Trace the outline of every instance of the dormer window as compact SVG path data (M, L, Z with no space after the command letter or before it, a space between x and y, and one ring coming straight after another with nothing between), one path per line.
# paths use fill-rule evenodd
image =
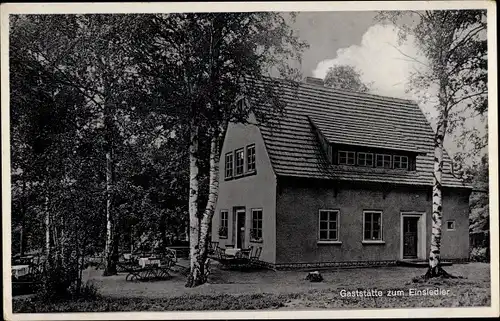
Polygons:
M385 154L376 154L376 167L388 168L389 170L392 166L391 159L392 158L391 155Z
M408 169L408 157L406 156L394 155L394 159L393 160L395 169Z
M355 152L351 151L339 151L338 154L338 161L340 165L355 165Z
M357 162L359 166L369 167L373 167L374 159L373 160L373 155L372 153L358 152L358 160Z

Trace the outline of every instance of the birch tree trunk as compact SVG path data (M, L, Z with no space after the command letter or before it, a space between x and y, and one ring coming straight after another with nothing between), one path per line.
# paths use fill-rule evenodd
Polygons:
M112 175L112 151L111 149L106 152L106 231L105 254L105 265L104 276L116 274L116 268L113 267L113 235L114 231L112 209L112 190L113 186Z
M208 239L210 223L213 217L218 196L219 184L219 159L218 142L221 137L214 135L211 140L210 149L210 162L209 185L209 192L207 204L200 222L199 229L199 235L198 244L193 255L191 257L191 271L187 286L190 287L198 286L207 282L209 271L209 261L207 256L208 244L209 240Z
M104 117L106 132L106 142L107 146L106 155L106 231L105 254L105 266L103 275L107 276L116 274L116 263L114 259L114 245L113 247L115 228L114 224L113 201L114 174L113 143L113 122L109 105L105 103L104 108L105 115Z
M49 198L46 194L45 199L45 205L44 203L45 211L45 249L47 260L47 262L50 256L51 252L50 239L51 235L50 230L51 228L50 223L50 215L48 206L49 200Z
M444 119L440 119L435 137L434 152L434 175L432 205L432 229L430 250L429 259L429 267L426 276L431 277L437 276L440 274L441 262L440 252L441 246L442 222L442 216L443 212L442 205L443 201L442 196L442 183L443 161L443 144L446 131L446 122Z
M432 206L432 228L430 249L429 258L429 267L424 278L429 278L441 276L451 276L442 269L441 264L441 248L442 226L443 207L442 186L443 163L444 145L444 139L446 134L448 121L448 101L447 85L448 79L442 68L440 74L440 89L438 97L441 109L434 141L434 156ZM442 62L442 66L446 66L446 62Z
M190 255L190 274L187 280L186 287L193 287L200 277L199 273L201 272L198 260L199 239L200 231L199 227L200 223L198 212L199 190L199 168L198 164L199 134L199 129L194 120L192 120L191 125L190 142L189 151L190 173L189 200L189 220L190 224L189 233Z

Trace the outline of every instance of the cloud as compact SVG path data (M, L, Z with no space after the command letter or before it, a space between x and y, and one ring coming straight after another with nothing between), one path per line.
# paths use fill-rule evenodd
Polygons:
M418 53L418 51L411 37L402 45L398 45L398 31L394 26L377 24L369 28L365 33L362 38L361 44L339 49L334 58L319 62L313 73L314 77L324 78L329 68L336 65L351 65L357 68L362 74L362 80L366 83L373 83L372 93L407 99L413 96L407 93L408 85L408 79L412 71L421 69L422 65L412 59L426 62Z

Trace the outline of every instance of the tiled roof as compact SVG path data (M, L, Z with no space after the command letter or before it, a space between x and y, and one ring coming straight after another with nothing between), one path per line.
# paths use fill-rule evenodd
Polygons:
M309 84L301 83L296 87L285 86L283 97L286 103L283 117L278 120L259 125L276 175L309 178L382 182L415 185L433 185L433 130L418 106L411 101L368 94L346 92ZM405 171L339 166L332 165L327 160L313 129L310 119L328 140L334 143L393 149L418 152L416 171ZM443 174L443 185L450 187L469 187L450 174L450 157L445 153L445 162Z

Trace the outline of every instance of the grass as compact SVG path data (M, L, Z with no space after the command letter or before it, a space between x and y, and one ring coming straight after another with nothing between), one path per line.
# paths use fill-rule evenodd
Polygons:
M133 311L189 311L212 310L253 310L272 309L284 306L284 302L288 299L288 295L262 294L251 294L235 295L221 294L219 295L196 295L194 296L184 295L177 297L158 299L160 298L130 297L121 298L111 297L99 297L93 300L85 300L49 303L37 298L30 298L14 301L13 308L14 313L69 312L116 312L120 311L124 312Z
M244 272L234 271L225 271L214 267L209 283L192 289L184 287L185 278L179 275L168 281L148 282L126 282L123 275L108 277L101 277L102 271L87 270L87 278L98 286L100 294L97 299L49 303L34 297L13 300L13 309L14 313L46 312L164 311L236 310L271 309L321 309L376 308L441 307L460 307L487 306L491 305L489 264L479 263L470 264L457 264L447 268L448 272L465 277L461 279L433 279L425 281L412 282L414 278L425 273L425 269L402 267L368 268L322 271L324 282L312 283L305 280L306 272L294 271L279 272L267 271ZM376 289L382 291L383 295L379 297L343 297L340 291L367 290ZM448 295L428 296L409 296L410 289L436 289L449 290ZM388 290L404 291L397 296L387 296Z

